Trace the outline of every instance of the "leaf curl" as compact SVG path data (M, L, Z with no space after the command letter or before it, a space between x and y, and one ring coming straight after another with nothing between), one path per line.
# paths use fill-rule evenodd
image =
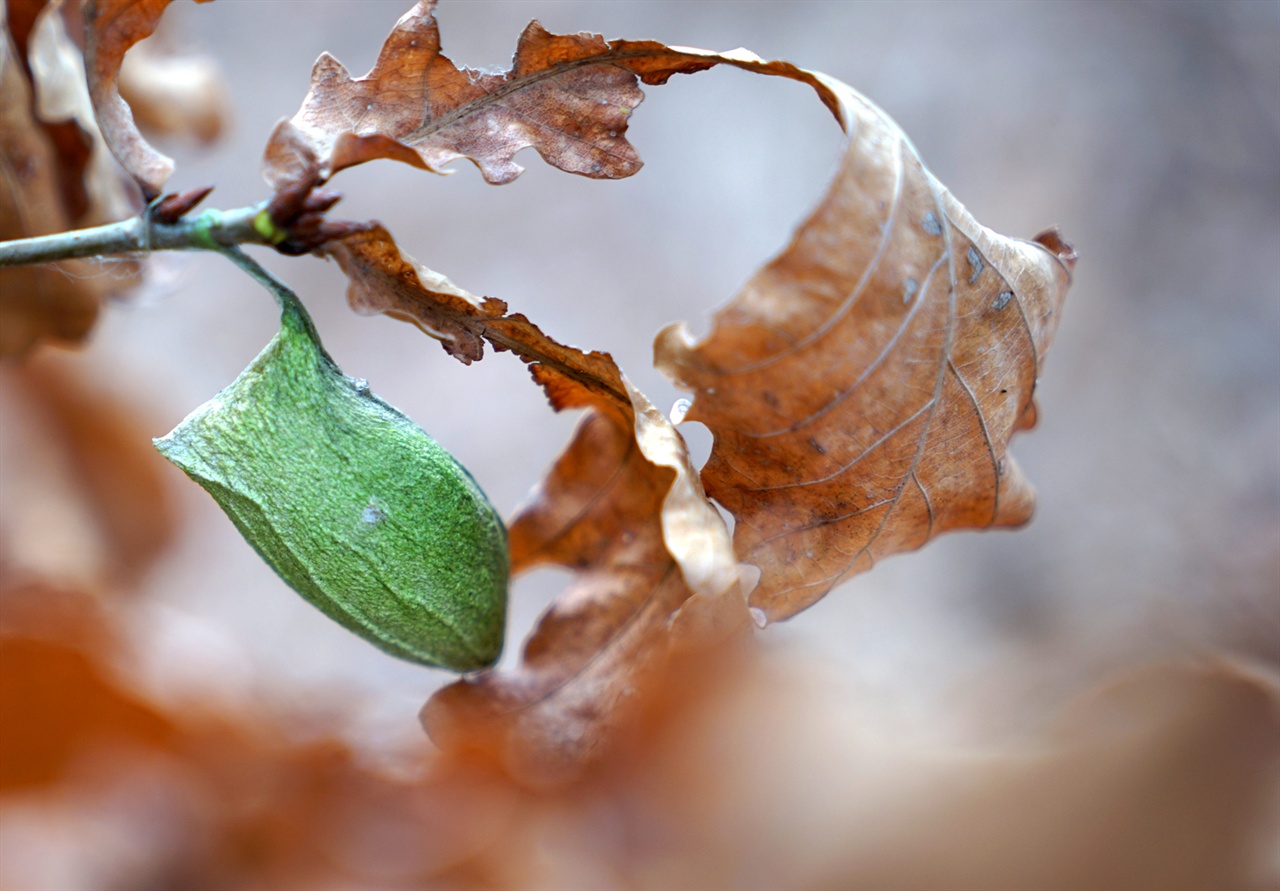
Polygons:
M780 255L758 272L715 318L711 333L699 343L680 325L662 331L654 348L660 370L696 395L688 417L708 425L716 441L702 477L708 492L734 515L737 554L763 571L750 601L772 620L785 619L817 601L841 581L894 553L915 549L946 530L1021 525L1033 511L1033 491L1006 449L1012 434L1035 421L1034 387L1070 281L1075 254L1052 230L1029 242L1002 237L982 227L926 169L905 135L881 110L840 82L818 75L849 137L839 169L822 202Z
M136 44L153 33L162 15L172 0L89 0L84 11L86 25L85 60L90 95L99 126L113 155L138 183L147 201L157 197L175 167L172 159L153 148L139 132L130 107L119 94L120 71L126 53Z
M477 748L497 756L516 777L542 784L564 781L604 753L631 719L648 686L660 678L676 646L691 639L703 647L748 626L738 572L726 526L705 498L681 437L667 419L627 382L634 409L630 414L606 403L590 410L532 500L509 526L514 572L547 562L576 569L578 576L540 621L516 669L464 679L437 693L423 709L423 721L433 739L446 750Z
M279 122L265 149L263 168L267 183L279 190L303 175L315 159L324 179L347 167L384 157L435 172L459 157L471 160L489 183L504 184L516 178L523 169L511 159L521 149L532 146L550 164L565 171L596 178L621 178L637 173L643 162L625 137L630 117L643 98L636 79L650 85L665 83L673 74L698 72L724 63L813 82L812 75L785 62L766 63L743 50L723 54L647 41L607 40L596 34L553 35L534 20L520 36L511 69L499 74L458 67L441 52L433 0L421 0L398 21L369 74L355 78L327 52L316 61L309 93L292 119Z
M363 314L383 313L416 326L441 342L446 352L466 365L483 357L483 343L487 340L496 350L511 351L533 367L536 381L545 389L555 408L585 407L601 400L629 412L631 403L620 371L608 353L588 352L556 342L520 313L508 313L506 301L473 295L401 251L388 231L375 221L326 244L324 252L335 259L348 277L348 301L354 310Z

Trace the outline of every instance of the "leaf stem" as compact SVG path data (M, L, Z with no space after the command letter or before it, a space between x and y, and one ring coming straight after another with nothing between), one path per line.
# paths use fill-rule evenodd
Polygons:
M260 221L254 225L266 204L252 206L170 222L152 220L147 209L135 217L102 226L0 242L0 268L25 265L34 265L84 257L142 253L159 250L208 249L212 247L245 244L272 245L275 233L264 231Z
M305 333L321 352L324 353L317 331L310 315L297 295L256 261L235 245L218 244L213 249L227 257L241 269L265 287L274 297L281 310L283 323L292 325Z

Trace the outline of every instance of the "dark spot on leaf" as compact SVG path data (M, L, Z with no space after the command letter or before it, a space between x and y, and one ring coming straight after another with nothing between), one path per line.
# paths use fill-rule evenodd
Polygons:
M1002 291L997 295L992 304L992 308L996 311L1002 311L1013 299L1015 294L1011 291Z
M825 448L812 437L808 441L809 445L819 454L825 454Z
M942 226L935 212L929 211L923 217L921 223L923 230L928 234L936 236L942 234Z

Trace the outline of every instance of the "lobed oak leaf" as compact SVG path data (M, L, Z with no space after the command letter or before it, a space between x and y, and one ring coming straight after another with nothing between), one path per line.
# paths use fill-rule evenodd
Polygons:
M299 158L316 157L324 179L345 168L379 158L390 158L433 172L459 157L471 160L490 184L510 183L523 169L511 159L521 148L534 147L547 162L562 170L596 178L619 178L633 175L643 164L625 136L630 115L644 98L635 80L661 84L674 73L699 71L717 64L714 54L674 49L655 42L608 41L594 34L553 35L534 20L520 36L511 69L499 74L458 67L441 52L433 0L421 0L397 22L371 72L356 79L327 52L315 62L310 92L293 118L277 125L264 152L264 177L276 190L284 187L309 166Z
M708 424L716 444L701 481L735 516L737 556L759 565L763 576L750 601L769 619L784 619L821 598L840 580L893 553L915 548L947 529L1018 524L1030 517L1033 492L1006 451L1011 433L1035 423L1034 384L1070 278L1074 252L1052 231L1029 243L1006 239L980 227L921 164L903 133L874 106L838 80L740 50L722 54L645 42L598 41L596 54L576 57L578 66L619 68L650 83L720 64L809 83L851 137L828 195L785 252L752 280L699 345L678 325L659 335L657 366L696 395L690 417ZM483 738L512 757L537 753L561 765L588 759L623 710L622 698L645 673L670 615L690 597L667 571L679 565L687 583L693 570L683 561L715 539L673 531L665 500L657 534L652 493L683 491L706 531L711 508L689 467L673 486L648 463L633 461L632 440L645 451L644 410L609 358L560 346L500 302L472 297L398 252L386 231L374 227L333 247L352 280L352 305L413 321L446 341L446 349L465 361L480 357L482 339L524 357L556 407L595 407L513 531L513 566L520 568L526 532L549 558L585 573L545 617L516 672L460 682L437 695L423 712L430 731L446 747ZM438 53L438 33L426 3L402 20L370 77L314 91L294 124L323 107L357 109L374 85L411 73L391 65L391 49L427 36L413 85L394 95L401 112L413 106L432 122L425 69L457 73ZM349 160L385 156L386 135L428 131L401 123L364 133L385 140L375 152L342 154L343 132L323 131L318 142L292 124L280 131L293 141L291 169L333 173ZM536 23L526 32L509 75L483 77L450 121L481 120L526 86L518 78ZM709 559L721 591L738 588L732 554ZM492 156L472 157L489 178L511 155L500 145ZM549 114L561 97L546 92L540 113ZM554 82L558 61L541 69Z
M688 418L704 422L714 435L714 448L702 476L708 492L734 515L737 554L762 569L751 602L773 620L785 619L817 601L839 582L893 553L916 549L945 530L1018 525L1031 517L1033 491L1006 450L1012 433L1035 422L1034 387L1070 281L1076 254L1054 231L1027 242L1006 238L982 227L925 168L905 135L881 110L840 82L817 74L818 88L850 137L828 194L782 253L754 276L728 306L717 312L710 335L697 344L683 325L665 329L655 342L656 365L695 396Z

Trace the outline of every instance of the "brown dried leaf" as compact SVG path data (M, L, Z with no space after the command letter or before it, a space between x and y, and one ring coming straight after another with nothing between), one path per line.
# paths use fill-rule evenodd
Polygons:
M157 197L174 168L173 161L150 146L138 130L131 109L119 94L119 75L125 55L132 46L152 34L171 0L89 0L85 8L86 40L84 53L90 94L99 126L114 156L139 184L147 200Z
M580 386L574 395L596 403L534 497L509 527L513 572L550 562L580 571L575 584L557 599L526 644L521 665L512 672L492 672L458 682L434 695L423 711L423 721L434 741L448 751L477 748L496 757L516 776L541 784L565 780L607 751L622 729L634 720L644 690L661 676L676 643L692 640L704 647L745 627L746 612L726 526L704 496L682 439L668 420L623 378L634 408L628 411Z
M0 94L6 98L0 104L0 240L46 234L70 228L71 220L66 206L59 154L54 141L33 113L31 87L7 36L0 34ZM69 261L54 267L21 267L0 271L0 359L21 355L43 338L71 341L84 337L96 318L103 283L90 277L92 266L82 261Z
M476 297L402 254L384 228L375 224L325 245L350 278L349 301L360 312L382 312L413 323L442 341L448 352L466 363L482 357L484 340L525 360L556 409L587 407L590 411L534 498L509 527L513 573L547 562L579 570L575 584L558 599L527 643L521 665L511 673L493 672L454 684L431 698L422 715L433 739L445 749L478 748L498 757L515 775L545 783L563 777L600 755L633 715L638 691L656 677L670 654L675 614L685 634L707 644L745 625L745 603L738 594L738 571L726 527L706 498L683 441L670 422L630 385L607 353L588 353L557 343L500 300Z
M69 217L76 226L92 225L118 220L136 212L139 206L136 190L117 164L98 126L88 91L83 53L71 37L69 30L82 24L74 13L79 11L57 0L52 0L42 12L31 35L29 61L35 95L36 114L57 147L59 174Z
M326 243L324 251L335 258L349 279L348 300L355 311L366 314L383 313L413 324L441 342L447 352L467 365L483 356L483 340L487 340L498 350L510 350L526 362L541 368L539 380L557 408L584 407L602 399L627 413L632 405L619 370L607 353L585 352L555 342L521 314L507 314L507 303L493 297L476 297L401 252L387 230L375 222L358 231Z
M1019 524L1031 513L1031 490L1004 451L1012 433L1035 422L1032 389L1068 283L1073 253L1053 232L1034 242L1015 242L984 231L924 169L895 124L839 81L739 50L728 54L578 36L593 52L526 65L532 25L518 50L513 75L477 79L486 89L456 94L448 123L497 121L531 70L551 84L563 70L602 66L660 83L672 73L725 64L808 83L853 137L830 193L784 254L758 275L717 321L709 340L697 346L683 329L670 329L658 339L658 366L698 394L691 415L716 433L716 447L702 480L736 516L739 554L762 567L762 581L752 599L771 619L785 618L820 598L839 580L870 565L877 557L916 547L947 528ZM352 305L416 322L465 362L481 358L483 339L523 355L557 406L598 405L534 502L513 526L513 550L527 532L556 560L587 572L532 638L520 671L456 684L428 704L425 720L445 746L486 736L492 744L574 761L586 757L628 683L643 674L660 621L688 598L679 588L667 589L666 558L681 547L679 534L655 535L653 491L670 485L645 464L631 464L630 411L608 357L583 373L581 352L559 346L497 300L476 298L401 255L386 232L374 226L332 248L350 277ZM283 169L331 171L373 157L396 157L430 168L426 148L409 158L402 151L435 115L427 88L459 74L442 56L429 4L421 4L398 25L372 75L357 82L322 74L294 124L280 131L297 149ZM509 143L497 141L470 155L493 182L511 178ZM565 96L535 92L538 120L555 120ZM612 90L585 83L565 106ZM394 80L393 104L374 103ZM634 440L643 450L646 439L637 421ZM395 52L415 44L422 57Z
M723 59L707 52L675 50L657 42L607 41L593 34L553 35L535 21L520 36L511 70L498 74L457 67L440 52L439 32L433 13L435 0L421 0L393 28L372 71L354 80L338 60L324 53L314 67L310 92L293 118L278 125L264 152L264 176L274 188L282 188L307 167L306 158L318 158L324 179L345 168L381 157L397 160L434 172L459 157L472 160L489 183L510 183L523 169L511 160L520 149L533 146L548 163L566 171L598 178L621 178L637 172L642 162L625 137L629 117L644 97L635 82L638 74L647 83L661 83L674 74L705 70Z
M655 348L659 368L696 395L689 418L707 424L716 441L702 478L709 494L734 514L737 554L763 571L751 601L773 620L786 618L819 600L836 584L888 555L916 548L948 529L1019 525L1032 514L1033 492L1006 450L1011 434L1034 423L1033 390L1069 284L1074 252L1051 231L1030 242L1005 238L981 227L923 166L906 137L884 113L842 83L821 76L819 90L834 98L850 142L825 199L778 258L762 269L716 317L710 335L697 344L682 325L662 331Z

